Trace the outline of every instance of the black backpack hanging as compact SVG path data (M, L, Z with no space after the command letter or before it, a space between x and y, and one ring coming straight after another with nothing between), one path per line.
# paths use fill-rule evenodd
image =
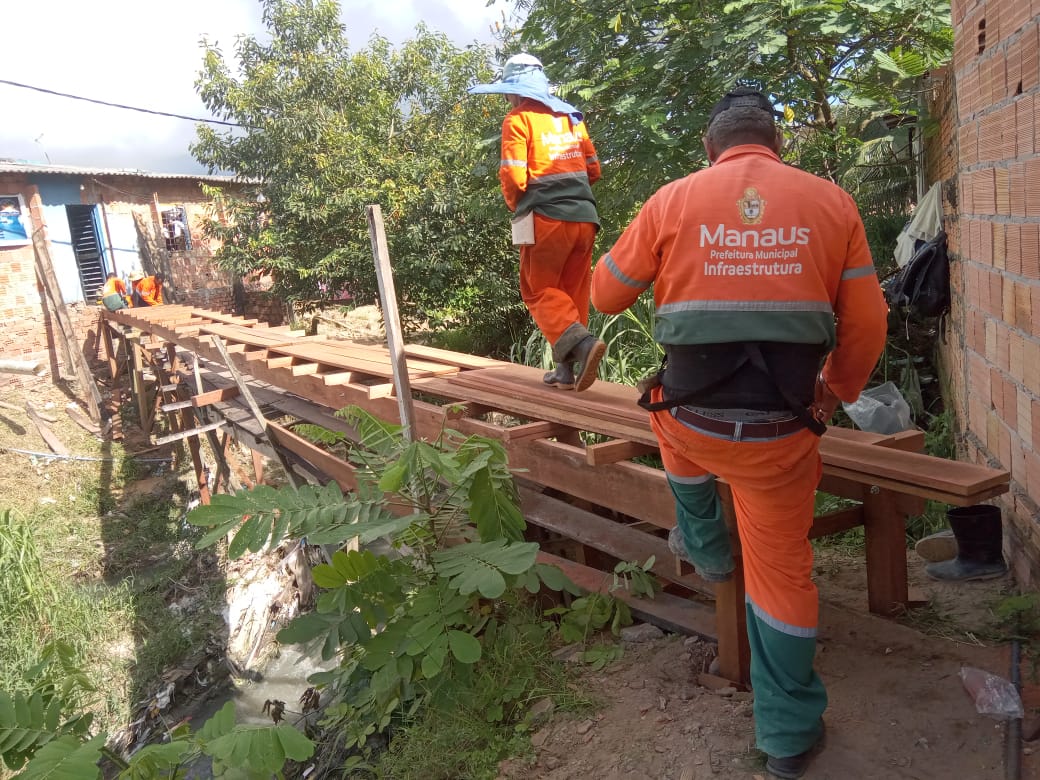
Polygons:
M947 235L941 228L935 236L922 244L911 259L883 286L886 299L892 306L909 309L910 313L925 317L941 317L950 311L950 286L949 263L947 252Z

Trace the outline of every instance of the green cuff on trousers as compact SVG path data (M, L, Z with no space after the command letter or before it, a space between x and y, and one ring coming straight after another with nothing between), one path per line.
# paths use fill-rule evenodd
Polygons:
M668 474L668 483L676 502L676 517L683 541L687 559L692 562L698 571L718 576L732 572L734 568L729 532L724 522L721 503L718 496L714 477L686 479Z
M757 748L772 756L785 757L797 755L809 749L816 743L821 731L821 717L827 705L827 695L823 684L813 667L816 640L815 629L788 627L766 615L748 599L747 622L751 654L751 682L754 694L754 714Z

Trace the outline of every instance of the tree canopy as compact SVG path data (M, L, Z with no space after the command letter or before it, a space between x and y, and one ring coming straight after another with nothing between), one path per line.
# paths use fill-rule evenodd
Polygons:
M243 127L224 131L201 126L192 153L212 170L230 170L257 181L256 199L225 203L231 218L210 228L225 243L218 257L227 268L243 273L261 268L274 271L278 292L288 297L319 299L345 287L362 302L374 301L377 290L364 207L376 203L382 207L402 315L410 324L427 319L437 326L463 325L507 330L527 322L515 283L515 250L510 246L507 216L497 183L497 132L502 117L487 100L466 97L468 85L491 78L489 49L477 46L459 49L443 35L421 27L398 50L376 35L357 51L350 49L335 0L263 0L263 17L270 40L240 36L231 57L204 41L205 59L196 87L210 111Z
M806 169L854 189L856 166L866 163L863 146L872 118L914 116L918 108L912 78L949 59L953 40L948 2L927 3L911 0L517 0L526 21L508 35L507 46L540 55L565 94L587 111L589 126L606 167L599 195L608 213L622 218L664 182L686 175L706 163L700 141L711 105L740 78L759 83L784 111L790 158Z

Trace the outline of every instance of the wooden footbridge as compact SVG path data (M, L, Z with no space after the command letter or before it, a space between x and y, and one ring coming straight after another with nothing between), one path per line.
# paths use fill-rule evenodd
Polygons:
M740 683L747 682L748 656L743 579L736 534L737 570L731 583L714 584L703 581L667 551L666 534L675 522L673 501L663 472L633 460L657 449L646 412L636 406L636 389L600 381L581 395L544 386L539 369L417 345L404 346L414 405L416 434L434 439L443 426L502 440L521 484L522 509L545 562L557 563L578 584L590 590L606 589L616 560L644 561L652 555L665 591L652 601L622 595L639 616L671 629L718 639L721 677ZM157 441L187 440L204 500L223 484L250 483L249 475L236 475L223 457L231 437L285 464L290 473L315 481L337 480L345 490L355 486L352 468L344 461L293 433L286 417L351 432L332 412L354 404L386 420L400 420L389 350L262 325L244 318L183 306L169 305L102 313L102 335L112 376L128 369L142 424L149 427L159 413L169 416L172 432ZM924 455L921 431L885 436L831 427L820 443L825 471L819 489L856 503L814 518L812 538L863 526L866 540L867 605L873 613L890 615L909 606L905 533L906 518L922 513L927 498L965 507L1008 491L1008 472ZM206 435L220 463L215 479L205 470L198 445ZM721 486L728 519L733 524L732 506L725 486ZM254 457L253 481L260 478L260 459Z

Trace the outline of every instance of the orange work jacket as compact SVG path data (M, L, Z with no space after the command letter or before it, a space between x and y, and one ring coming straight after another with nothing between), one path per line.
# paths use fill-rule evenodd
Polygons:
M148 276L138 282L135 288L147 305L159 305L164 303L162 296L162 285L156 281L155 276Z
M595 268L591 295L594 306L604 313L618 313L632 304L642 291L654 285L656 340L662 344L691 345L756 341L817 345L832 350L823 369L825 379L841 400L855 401L871 373L886 340L887 311L858 211L851 197L834 184L787 165L768 147L752 144L729 148L710 167L664 186L649 198L629 227Z
M537 100L527 99L506 115L502 127L501 158L499 174L503 195L509 209L521 217L531 211L562 221L599 223L591 187L602 175L596 151L583 121L575 123L570 116L556 113Z

